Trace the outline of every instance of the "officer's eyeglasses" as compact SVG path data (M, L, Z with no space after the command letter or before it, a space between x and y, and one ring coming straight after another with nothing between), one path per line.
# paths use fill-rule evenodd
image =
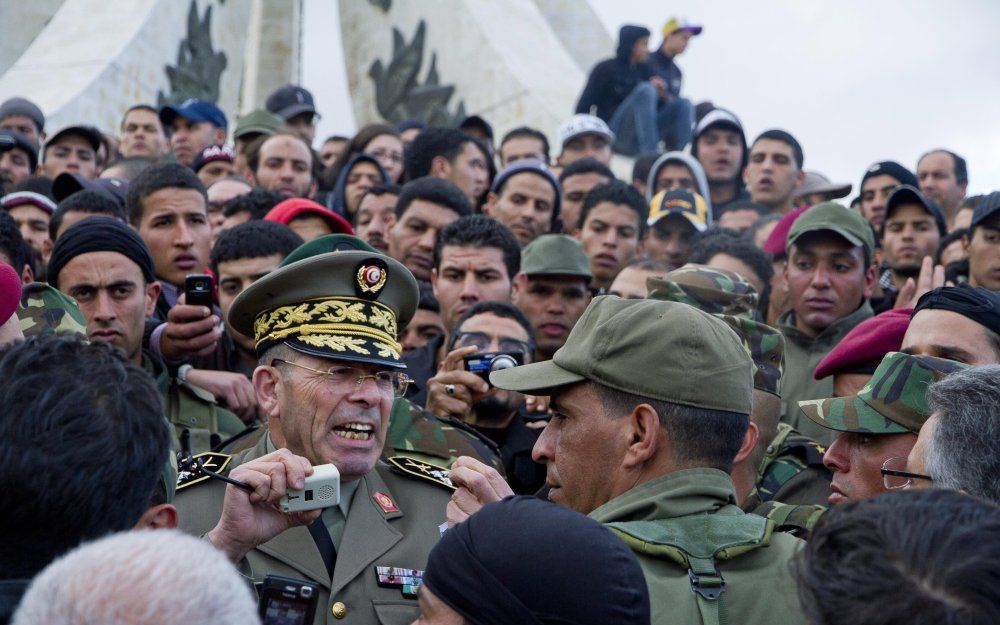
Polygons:
M273 359L270 364L275 367L275 363L283 363L318 374L338 386L344 385L354 381L357 389L367 380L373 380L380 393L385 394L391 393L397 397L402 396L411 380L404 373L389 371L379 371L368 375L362 370L354 367L337 365L325 370L314 369L297 363L280 359Z
M882 466L881 473L883 477L883 484L886 489L899 489L908 487L912 484L913 480L920 479L929 481L933 481L930 476L906 471L907 457L891 457L886 459Z
M457 332L454 338L453 349L474 346L481 352L489 351L490 347L494 340L492 336L482 332ZM515 352L519 352L525 359L533 353L533 348L529 343L516 339L508 337L497 337L496 343L499 351Z

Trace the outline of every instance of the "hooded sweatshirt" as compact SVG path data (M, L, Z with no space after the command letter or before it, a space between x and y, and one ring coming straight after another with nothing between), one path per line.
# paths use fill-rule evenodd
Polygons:
M382 178L382 183L388 182L388 177L383 168L374 157L366 153L359 153L348 161L339 174L337 181L333 189L327 197L327 208L336 214L346 218L349 222L353 221L353 215L348 215L346 203L346 189L347 179L351 171L357 163L364 161L372 163L376 166Z
M647 178L646 197L647 202L651 201L655 193L656 180L663 167L670 163L679 163L685 166L691 171L697 185L697 192L702 196L706 203L709 216L713 216L713 209L709 194L707 179L703 169L698 161L687 153L679 151L674 151L663 154L655 161Z
M718 218L723 213L728 205L738 200L749 199L749 195L742 180L742 172L746 167L749 156L749 149L746 138L745 132L739 119L732 113L725 109L717 108L709 112L696 123L690 149L692 155L697 159L698 155L697 146L699 137L713 127L720 127L738 132L743 147L741 164L737 176L737 192L733 200L715 206L713 216ZM710 199L706 194L706 200Z
M649 37L651 31L641 26L624 25L620 28L618 45L615 57L598 63L591 71L586 85L577 104L576 113L591 114L591 107L596 107L596 115L608 123L615 110L640 82L648 80L651 74L648 65L641 63L630 63L630 55L635 42L644 37Z

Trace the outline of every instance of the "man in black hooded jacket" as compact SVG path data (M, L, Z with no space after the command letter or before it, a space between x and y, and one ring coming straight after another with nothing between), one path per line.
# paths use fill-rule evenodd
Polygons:
M577 113L594 114L607 122L616 136L615 150L620 153L633 156L639 153L655 152L663 131L658 127L657 110L659 92L666 88L661 78L652 77L647 63L650 31L642 26L623 25L619 33L619 40L615 57L600 62L592 70L575 109Z

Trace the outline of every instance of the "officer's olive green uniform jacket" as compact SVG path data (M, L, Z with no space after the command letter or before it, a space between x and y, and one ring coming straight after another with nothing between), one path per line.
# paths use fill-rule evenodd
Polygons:
M727 585L723 594L728 623L743 625L803 625L805 621L798 604L795 590L788 563L804 543L788 534L772 533L769 544L729 560L721 560L716 563ZM674 472L637 486L593 511L589 516L605 524L627 521L660 521L669 526L670 519L700 515L712 515L724 510L728 513L743 514L736 506L733 483L728 475L715 469L701 468ZM653 625L700 625L701 619L687 571L674 561L638 552L637 556L645 574L649 590Z
M377 585L375 565L424 570L430 550L440 538L439 526L445 522L445 509L451 493L445 488L392 472L386 465L381 464L361 479L351 504L331 581L319 551L307 527L293 527L249 553L245 562L256 583L269 574L313 581L322 586L314 624L373 625L409 624L418 614L415 598L404 597L399 588L384 588ZM180 490L175 500L181 529L200 536L212 529L221 515L225 484L217 480L209 480ZM256 446L233 457L229 469L265 454L268 437L264 435ZM346 610L341 620L333 617L333 607L340 602ZM394 504L398 511L387 510L374 498L379 492L382 502Z
M800 413L798 406L799 401L831 397L833 390L832 375L819 381L813 378L814 370L819 363L848 332L861 322L873 316L872 308L866 300L862 306L849 315L836 321L815 337L809 337L795 327L794 311L789 311L778 319L778 328L786 339L785 354L785 367L782 378L782 394L784 405L782 420L800 432L824 445L829 445L837 433L819 425Z

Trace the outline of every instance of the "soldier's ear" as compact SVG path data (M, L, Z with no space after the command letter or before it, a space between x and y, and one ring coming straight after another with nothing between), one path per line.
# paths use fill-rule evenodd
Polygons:
M754 450L759 439L759 430L756 424L750 421L748 428L744 436L741 446L734 459L734 464L741 462L750 456Z
M624 417L623 427L629 428L626 451L622 463L623 468L641 469L654 460L663 453L662 427L657 412L648 404L643 403L636 406L628 416Z

